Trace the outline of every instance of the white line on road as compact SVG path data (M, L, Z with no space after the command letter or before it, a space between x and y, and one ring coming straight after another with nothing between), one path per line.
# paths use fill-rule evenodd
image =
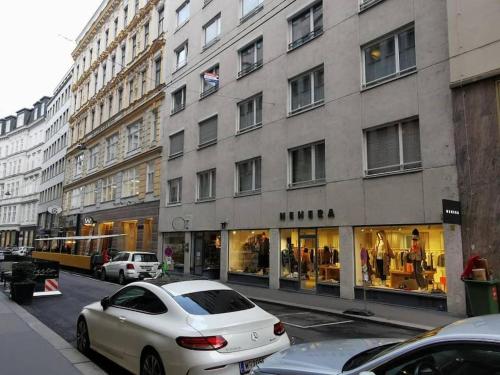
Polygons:
M281 317L297 315L301 315L310 314L310 312L297 312L295 313L278 314L275 314L276 317Z
M315 324L316 325L303 326L296 324L283 321L282 323L285 324L298 328L305 329L320 327L324 326L337 325L349 323L353 322L353 320L348 320L344 321L334 322L329 323Z

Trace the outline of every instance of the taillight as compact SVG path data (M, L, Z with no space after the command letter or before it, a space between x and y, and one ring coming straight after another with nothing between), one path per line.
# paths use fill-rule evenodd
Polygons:
M187 349L194 350L219 350L227 345L227 341L221 336L211 336L207 337L177 337L176 341L178 345Z
M280 336L284 334L285 332L285 327L283 323L281 322L277 322L279 323L274 324L274 334L278 336Z
M135 269L134 264L130 263L128 263L126 267L128 270L133 270Z

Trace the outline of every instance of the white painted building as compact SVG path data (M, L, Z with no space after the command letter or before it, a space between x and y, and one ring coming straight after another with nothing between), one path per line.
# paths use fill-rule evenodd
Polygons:
M65 75L54 91L52 99L47 103L46 129L43 135L44 143L42 157L40 190L40 198L38 208L38 236L52 237L58 235L62 225L60 221L61 217L62 198L66 152L68 141L68 121L71 114L71 87L73 68L71 68ZM40 247L47 246L57 247L55 240L53 244L49 244L39 243Z
M36 229L38 204L38 195L41 175L42 153L46 123L45 119L49 97L43 97L29 109L24 108L16 112L17 116L10 116L0 119L0 246L33 246Z

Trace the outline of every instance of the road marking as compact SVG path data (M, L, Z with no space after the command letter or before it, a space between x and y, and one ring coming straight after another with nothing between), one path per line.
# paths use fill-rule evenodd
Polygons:
M297 315L301 315L310 314L310 312L297 312L295 313L279 314L275 314L276 317L281 317Z
M317 324L306 326L304 326L296 324L283 321L282 323L285 324L298 328L304 329L315 328L325 326L336 325L345 324L353 322L353 320L348 320L344 321L327 323Z

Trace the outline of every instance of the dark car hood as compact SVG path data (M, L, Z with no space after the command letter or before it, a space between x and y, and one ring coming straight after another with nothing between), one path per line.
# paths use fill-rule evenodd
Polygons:
M318 342L296 345L275 354L267 358L263 363L258 366L259 372L279 375L282 374L326 374L333 375L340 374L345 363L354 356L360 353L375 347L388 344L400 342L402 340L394 339L356 339L334 340Z

